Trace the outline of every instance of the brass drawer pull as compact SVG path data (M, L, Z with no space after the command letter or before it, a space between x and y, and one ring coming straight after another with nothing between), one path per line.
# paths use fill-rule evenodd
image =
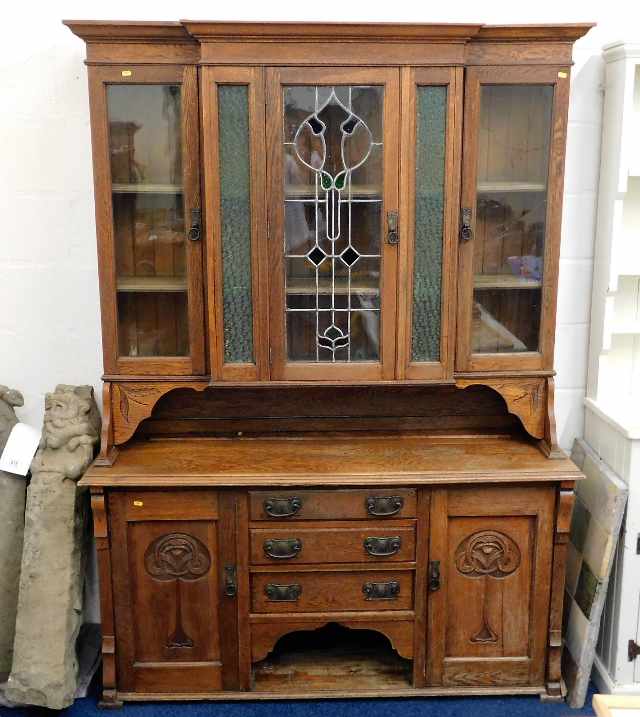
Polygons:
M289 539L269 539L265 541L263 545L264 553L269 557L275 559L289 559L294 558L302 551L302 541L296 538Z
M402 542L400 536L386 537L379 537L369 536L364 541L364 548L369 555L377 557L389 557L397 554L401 547Z
M400 583L395 580L387 582L368 582L363 585L363 592L365 595L365 600L392 600L397 599L400 593Z
M399 496L369 496L366 500L366 507L369 514L378 517L384 517L394 515L402 510L404 503L404 499Z
M274 601L281 602L285 601L290 602L294 602L298 600L302 592L302 586L298 584L281 585L269 583L265 588L265 593L269 601Z
M298 497L293 496L288 498L281 498L275 497L266 499L263 503L264 511L268 516L276 518L290 517L298 513L302 506L302 500Z

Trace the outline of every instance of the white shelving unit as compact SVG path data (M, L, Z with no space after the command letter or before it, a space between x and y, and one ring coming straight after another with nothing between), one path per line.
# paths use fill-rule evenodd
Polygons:
M629 485L629 495L626 519L618 549L602 621L593 676L600 691L612 693L640 693L640 658L629 660L629 640L640 645L640 560L638 538L640 534L640 44L616 43L604 47L605 89L602 149L592 303L589 366L585 419L585 439L604 462Z

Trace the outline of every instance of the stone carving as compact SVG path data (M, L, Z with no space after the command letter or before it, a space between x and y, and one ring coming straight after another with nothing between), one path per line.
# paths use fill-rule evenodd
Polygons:
M4 681L11 668L23 539L26 479L0 470L0 682ZM20 392L0 384L0 455L3 451L13 426L18 422L14 408L23 405L23 398Z
M5 693L11 701L62 710L72 704L77 686L78 672L76 641L82 620L84 573L84 564L89 540L88 493L76 483L91 462L100 433L100 419L91 386L58 385L53 393L46 395L43 432L40 446L32 464L32 479L28 490L13 664Z
M193 536L183 533L169 533L156 538L146 549L144 561L146 570L153 579L161 581L175 581L175 602L176 606L175 617L175 629L169 636L167 640L167 648L193 648L193 641L186 632L182 623L182 606L181 585L182 581L190 581L199 579L208 573L211 565L211 560L209 552L204 544Z
M491 628L488 618L488 578L501 579L511 574L519 567L521 560L521 553L515 542L508 536L498 531L485 530L474 533L461 542L455 553L455 564L458 571L467 577L474 578L480 578L484 579L483 594L482 625L478 631L470 638L471 642L478 643L496 642L498 638L497 633Z

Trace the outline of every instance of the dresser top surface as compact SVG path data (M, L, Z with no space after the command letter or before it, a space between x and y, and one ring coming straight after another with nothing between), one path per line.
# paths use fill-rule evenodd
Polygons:
M550 459L544 456L534 444L518 438L477 436L440 437L417 435L375 435L316 434L301 436L170 439L135 442L123 448L113 466L91 466L80 485L103 486L192 486L247 487L265 485L298 485L323 486L362 485L374 482L402 485L492 482L529 482L575 480L581 477L579 469L568 459Z

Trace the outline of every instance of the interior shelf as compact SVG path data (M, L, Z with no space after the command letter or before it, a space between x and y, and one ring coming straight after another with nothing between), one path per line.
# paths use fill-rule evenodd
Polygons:
M364 199L371 199L381 201L382 193L382 188L378 185L358 185L351 187L350 194L351 198ZM315 200L315 189L314 185L287 185L285 188L285 200L290 199L307 199L311 201ZM342 193L342 198L346 198L350 195L347 187ZM319 190L319 195L321 198L325 190Z
M494 181L496 182L480 181L477 186L478 193L492 193L515 192L542 192L546 191L546 184L544 183L509 181Z
M286 294L291 295L316 295L316 282L314 278L293 279L287 278ZM374 279L367 280L361 279L351 280L350 291L353 294L364 294L374 296L378 296L380 292L379 286ZM317 290L321 294L330 294L334 291L330 277L323 277L319 279ZM345 294L349 293L349 286L346 278L336 278L335 283L335 294Z
M187 292L187 282L185 277L151 276L146 277L142 276L135 276L133 277L121 277L117 279L117 292L133 292L137 293L154 292Z
M474 289L479 290L504 289L539 289L542 285L542 280L511 274L476 274L474 277Z
M116 194L183 194L183 189L181 185L167 184L153 184L131 183L114 183L112 186L112 192Z

